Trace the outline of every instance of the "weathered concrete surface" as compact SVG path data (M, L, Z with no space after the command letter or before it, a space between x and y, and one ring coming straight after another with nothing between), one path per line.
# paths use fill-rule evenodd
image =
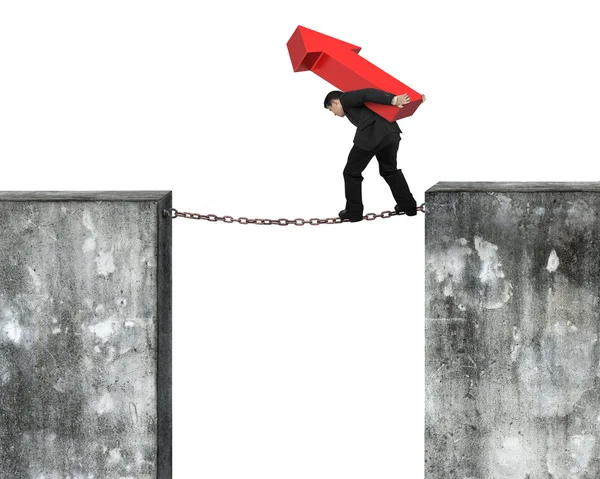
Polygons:
M440 183L426 192L426 333L425 477L429 479L595 479L600 477L600 352L598 344L600 325L599 291L600 287L600 183L553 184L477 183Z
M162 210L171 206L171 192L1 192L0 200L0 478L23 479L171 478L171 220L163 218Z

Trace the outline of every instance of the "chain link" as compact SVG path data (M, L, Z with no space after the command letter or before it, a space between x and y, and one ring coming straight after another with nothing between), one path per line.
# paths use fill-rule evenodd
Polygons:
M210 222L215 222L219 221L227 223L270 225L289 226L287 225L303 226L307 224L315 226L323 224L336 224L351 221L339 217L322 219L316 218L307 219L297 218L292 220L284 218L276 219L250 219L246 217L235 218L231 216L217 216L213 214L203 214L184 212L179 212L176 208L171 208L163 211L163 216L172 218L173 219L179 217L190 219L206 220ZM363 216L363 219L370 221L380 218L386 219L398 215L404 215L404 212L389 211L385 211L379 214L369 213ZM416 208L418 212L425 213L425 203Z

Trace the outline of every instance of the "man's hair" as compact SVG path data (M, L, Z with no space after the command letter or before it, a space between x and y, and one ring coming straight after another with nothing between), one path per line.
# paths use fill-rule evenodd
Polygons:
M339 100L339 99L343 92L341 91L335 90L327 94L324 101L324 107L326 108L332 104L332 100Z

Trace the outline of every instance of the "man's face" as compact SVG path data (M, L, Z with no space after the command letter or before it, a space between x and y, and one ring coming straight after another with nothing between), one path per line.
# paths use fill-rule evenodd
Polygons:
M333 112L336 116L343 117L345 116L345 113L341 104L339 100L338 99L334 99L333 101L332 99L331 105L327 107L329 110Z

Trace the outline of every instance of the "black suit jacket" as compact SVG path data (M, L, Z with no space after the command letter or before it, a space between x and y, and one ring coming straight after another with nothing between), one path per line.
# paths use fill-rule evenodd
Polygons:
M395 95L381 90L370 88L345 92L340 97L340 102L347 117L351 123L357 127L357 129L354 139L355 146L364 150L372 150L390 133L402 133L396 122L391 122L385 119L365 106L364 103L371 102L391 105L392 100Z

